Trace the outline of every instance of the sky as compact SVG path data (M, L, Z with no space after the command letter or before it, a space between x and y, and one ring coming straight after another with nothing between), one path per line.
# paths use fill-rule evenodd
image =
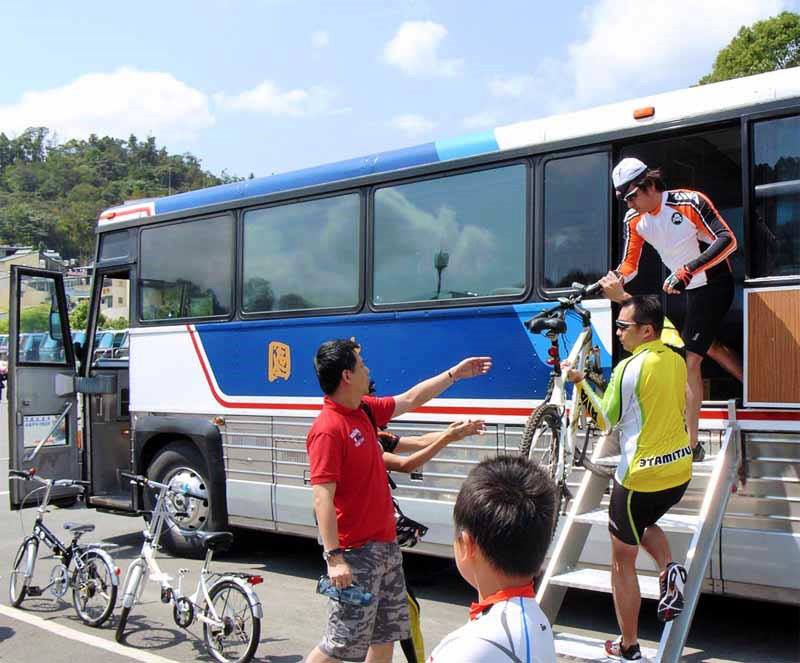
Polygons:
M262 176L481 131L516 122L686 87L710 71L717 53L744 26L786 10L800 12L800 0L494 0L405 0L337 0L300 2L287 0L141 0L126 3L93 0L20 2L0 1L0 131L14 137L29 126L48 126L60 141L96 135L153 137L172 153L191 152L213 173Z

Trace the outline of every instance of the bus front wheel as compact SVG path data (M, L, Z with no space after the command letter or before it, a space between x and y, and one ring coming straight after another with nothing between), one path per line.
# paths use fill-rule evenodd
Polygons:
M212 506L213 492L205 462L198 450L191 443L181 442L172 442L159 451L148 468L147 476L155 481L168 484L178 490L187 489L192 493L206 496L203 500L183 496L169 495L167 501L167 509L170 514L162 533L161 544L174 555L200 557L204 554L202 546L191 534L196 531L217 531L223 528L224 524L215 521ZM155 501L155 495L146 490L146 503L148 509L152 509Z

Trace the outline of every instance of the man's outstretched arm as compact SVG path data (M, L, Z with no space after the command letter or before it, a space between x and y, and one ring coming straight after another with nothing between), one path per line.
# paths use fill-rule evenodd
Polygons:
M491 357L471 357L463 360L453 367L441 373L415 385L405 392L395 396L395 409L391 418L399 416L420 406L434 398L458 381L486 374L491 369L492 363Z

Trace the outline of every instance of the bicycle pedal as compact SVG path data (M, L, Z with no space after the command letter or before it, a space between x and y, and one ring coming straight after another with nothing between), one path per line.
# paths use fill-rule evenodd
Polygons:
M28 586L26 592L29 597L39 597L43 595L43 591L41 587L37 586Z

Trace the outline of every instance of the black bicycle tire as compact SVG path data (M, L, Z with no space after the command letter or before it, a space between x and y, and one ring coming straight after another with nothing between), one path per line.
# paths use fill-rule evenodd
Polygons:
M16 577L15 570L19 564L25 561L29 543L33 542L36 552L33 554L38 554L38 542L30 537L27 537L20 545L15 556L9 579L9 599L12 606L16 608L20 606L26 597L28 585L24 583L18 596L15 597L12 593L11 585Z
M536 431L546 419L554 425L550 426L554 433L560 432L561 422L560 414L557 406L549 403L544 403L533 410L529 416L524 426L520 446L520 455L529 456L534 435ZM551 451L554 458L556 457L560 441L558 435L553 435L553 441L550 447L554 447ZM548 474L553 481L558 480L555 476L556 466L554 463Z
M77 580L79 572L77 567L73 573L72 583L73 595L73 606L81 621L89 626L98 627L105 623L111 615L116 605L118 587L111 582L110 587L110 598L107 606L98 618L94 619L89 619L85 618L78 606L79 595L79 590L77 586ZM109 579L115 576L115 570L108 562L106 558L95 550L88 549L81 552L84 562L88 560L99 560L109 573Z
M203 638L207 648L212 657L221 663L248 663L253 657L260 641L261 621L255 614L255 609L244 589L235 582L230 580L222 580L213 586L209 591L209 598L212 604L217 594L224 589L232 589L244 596L246 602L249 608L252 619L252 626L250 640L248 647L244 654L238 658L234 659L228 659L221 655L217 651L211 644L208 623L203 622ZM208 612L208 606L205 611Z
M115 638L116 642L121 644L125 641L125 636L124 632L131 609L131 607L123 606L122 610L121 610L118 623L115 632Z
M521 454L528 457L530 452L533 439L538 428L543 425L547 426L551 431L550 453L553 461L548 471L548 475L555 485L556 491L556 498L554 506L552 537L555 533L562 509L566 501L566 493L560 477L556 477L557 463L560 441L561 417L558 406L548 403L544 403L533 410L525 424L523 431L520 449Z

